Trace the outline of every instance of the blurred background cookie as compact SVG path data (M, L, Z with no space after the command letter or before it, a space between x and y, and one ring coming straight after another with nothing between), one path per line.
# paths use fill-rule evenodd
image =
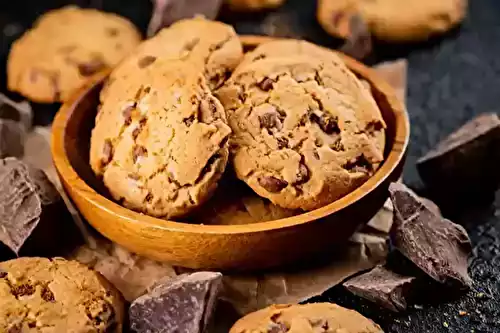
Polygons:
M349 38L353 31L353 25L356 24L355 20L363 20L374 37L384 41L395 42L418 41L425 40L432 36L446 32L456 26L464 19L467 9L467 0L441 0L437 1L429 0L422 1L418 0L409 0L405 1L393 0L364 1L360 0L318 0L317 17L322 27L331 35L342 38Z
M124 300L118 291L104 278L98 273L75 261L68 261L61 258L48 259L25 257L0 263L0 332L99 332L122 333L124 314Z
M9 53L7 69L8 83L9 90L17 92L36 102L48 103L65 101L95 74L115 66L119 61L139 44L141 37L134 25L127 20L114 14L106 13L91 9L83 9L73 6L68 6L45 13L37 20L32 29L28 31L14 43Z

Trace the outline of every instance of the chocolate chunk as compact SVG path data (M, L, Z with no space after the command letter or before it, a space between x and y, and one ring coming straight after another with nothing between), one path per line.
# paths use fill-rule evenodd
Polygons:
M78 70L80 74L81 75L85 77L91 76L102 70L106 68L106 65L102 59L98 58L95 58L90 61L86 63L82 63L78 64Z
M415 277L401 275L391 271L381 266L377 266L370 271L361 275L355 277L343 283L344 287L355 295L369 300L381 306L396 312L406 310L407 306L407 300L411 295L415 281Z
M500 139L500 118L495 114L483 114L468 122L441 142L433 149L417 161L417 168L422 179L431 190L446 197L467 197L471 198L478 194L489 192L493 194L500 184Z
M139 146L135 146L133 150L133 160L135 164L140 156L141 157L147 156L147 150L145 147L141 146L137 145Z
M268 327L267 332L268 333L285 333L289 331L287 327L284 323L279 323L271 322Z
M11 120L4 119L0 119L0 158L11 157L22 157L24 153L25 129L23 125L19 122Z
M209 124L216 120L218 118L217 113L217 108L216 101L215 101L210 97L206 97L200 101L199 108L199 113L200 121L204 123Z
M360 60L365 58L372 53L373 47L373 43L371 34L369 28L360 15L352 15L349 19L349 35L346 42L342 46L340 49L342 52Z
M160 280L149 293L138 298L130 305L129 314L131 332L167 332L190 333L200 333L205 332L212 318L222 283L222 274L212 272L197 272L190 274L185 274L169 279Z
M138 61L138 67L142 69L143 68L147 67L156 61L156 58L157 57L148 55L143 57Z
M283 137L277 137L276 140L277 140L277 144L279 149L287 148L289 142L287 138Z
M306 165L302 163L300 163L299 166L297 176L295 183L296 184L300 184L304 183L308 181L310 176L309 173L309 171Z
M463 227L443 218L421 201L418 196L403 184L399 183L392 183L389 188L390 195L394 210L393 226L390 232L391 240L395 248L424 272L436 281L452 286L462 287L469 287L472 281L468 274L468 256L472 249L469 237Z
M113 147L112 143L110 139L106 139L104 142L103 147L103 149L101 161L102 165L104 166L110 163L113 157L114 150Z
M373 168L371 164L366 158L363 154L359 155L359 156L343 165L342 167L348 171L351 172L355 172L370 173L374 169Z
M25 132L32 128L32 124L33 114L32 109L29 103L25 101L18 103L14 102L4 95L0 93L0 118L3 119L13 120L14 121L19 122L24 126Z
M35 169L14 158L0 159L0 246L0 260L12 258L18 255L52 256L61 255L67 246L71 246L76 242L74 225L68 222L71 218L58 192L41 170Z
M274 111L270 111L263 114L259 116L259 120L261 128L269 128L267 129L276 128L281 129L281 122L278 117L278 113Z
M22 284L14 286L11 287L11 291L13 295L17 298L21 297L26 296L32 295L35 291L35 289L32 285L25 283L26 284Z
M123 118L124 116L125 125L130 125L132 121L132 113L135 108L134 105L129 105L125 107L122 112Z
M216 16L222 3L222 0L192 0L188 1L180 0L154 0L154 7L151 19L149 23L147 34L149 38L154 35L163 28L168 26L177 21L186 18L191 18L196 15L201 15L208 19L215 19Z
M272 89L273 85L273 81L269 78L264 78L258 85L260 89L265 90L263 91L268 91Z
M49 302L54 302L55 300L54 294L52 292L49 288L48 286L44 286L41 291L41 297L44 301Z
M286 187L288 186L288 182L273 176L266 176L259 178L259 184L265 189L269 192L274 193L280 192L282 190Z
M332 134L334 133L338 134L340 133L340 129L338 125L338 118L329 114L329 113L318 111L320 112L315 112L311 113L310 117L311 121L312 121L318 124L322 131L328 134Z

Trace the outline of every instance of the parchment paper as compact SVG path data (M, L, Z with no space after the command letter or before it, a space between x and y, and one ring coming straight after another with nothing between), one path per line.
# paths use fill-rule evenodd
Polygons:
M260 273L248 275L225 275L224 280L225 289L221 298L233 307L241 315L274 303L297 303L318 295L356 273L368 269L385 260L387 252L386 240L388 231L392 223L392 206L386 203L364 229L352 236L350 243L343 253L339 253L328 263L295 271ZM62 189L50 157L50 128L36 127L29 135L25 149L25 160L45 171L61 192L69 209L86 240L86 244L77 248L68 257L78 260L98 270L119 289L127 300L131 301L143 293L159 278L167 276L174 276L180 271L167 264L153 261L131 253L96 234L82 219ZM406 61L398 61L380 66L376 69L394 86L403 101L405 97L406 75Z

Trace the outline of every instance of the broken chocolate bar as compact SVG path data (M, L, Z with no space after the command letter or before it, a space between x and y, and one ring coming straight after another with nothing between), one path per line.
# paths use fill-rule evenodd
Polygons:
M353 294L371 301L381 306L396 312L406 310L407 306L407 300L411 295L413 286L416 278L409 276L404 276L391 271L382 266L377 266L370 271L355 277L343 283L343 286Z
M393 225L390 234L391 240L395 248L424 272L436 281L452 286L467 287L471 285L471 280L468 274L468 256L472 250L470 240L464 228L440 216L431 208L422 202L415 193L401 183L392 183L389 187L390 196L394 207Z
M437 193L442 193L446 196L461 197L466 196L470 197L478 193L494 193L500 183L500 148L500 118L494 113L481 115L470 121L450 135L424 156L417 161L417 168L422 179L429 188Z
M190 274L185 274L159 282L149 293L138 298L130 305L129 316L131 332L167 332L190 333L201 333L205 332L214 313L218 295L222 284L222 274L211 272L198 272Z
M218 13L223 0L153 0L154 7L151 19L149 23L147 34L150 38L163 28L168 26L177 21L182 19L191 18L197 15L201 15L208 19L214 19Z
M12 120L4 119L0 119L0 158L11 157L22 157L24 153L24 144L26 132L24 126L20 123Z
M67 245L74 241L74 233L66 219L70 218L66 208L58 192L42 171L31 167L13 157L0 160L0 246L0 260L8 259L20 255L49 256L60 255Z

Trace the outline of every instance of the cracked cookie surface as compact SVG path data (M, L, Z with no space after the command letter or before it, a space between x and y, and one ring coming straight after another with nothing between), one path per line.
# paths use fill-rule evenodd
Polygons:
M357 18L363 20L369 28L370 32L379 39L392 42L415 41L424 40L434 35L446 32L461 22L465 18L468 0L447 0L433 1L409 0L405 1L395 0L378 0L374 1L354 0L319 0L317 10L317 17L319 22L328 33L336 37L347 38L353 33L352 29Z
M234 30L231 26L218 22L207 20L203 18L192 18L178 21L169 27L162 30L154 37L145 41L113 71L101 95L101 101L107 92L114 89L119 89L119 81L127 80L127 77L132 76L146 68L155 62L168 59L178 59L190 62L193 67L204 74L210 89L214 89L221 86L241 60L243 53L242 45Z
M124 302L118 291L98 273L91 270L85 266L74 261L67 261L61 258L48 259L44 258L29 258L25 257L0 263L0 332L87 333L101 333L122 332L124 313Z
M306 56L289 57L270 57L239 66L217 95L225 108L233 134L231 140L232 161L238 178L243 180L259 195L284 208L312 210L330 203L352 191L369 178L382 162L385 142L385 125L379 109L367 90L342 62L323 61Z
M47 13L39 18L32 29L28 31L13 44L8 59L7 69L9 90L18 92L32 100L46 103L66 101L70 95L84 85L94 74L113 67L138 45L141 38L139 33L132 23L123 18L113 14L101 12L93 9L83 9L73 6L67 6Z
M273 305L269 307L249 314L238 321L231 329L229 333L284 333L289 332L314 333L383 333L382 329L376 324L369 319L363 316L358 312L344 308L332 303L311 303L313 304L295 305Z
M189 62L178 60L159 60L120 83L119 89L109 90L101 105L91 137L90 164L96 175L100 176L113 197L126 207L157 217L172 218L183 216L206 201L214 191L228 161L228 137L231 131L228 125L223 107L210 91L203 73Z

